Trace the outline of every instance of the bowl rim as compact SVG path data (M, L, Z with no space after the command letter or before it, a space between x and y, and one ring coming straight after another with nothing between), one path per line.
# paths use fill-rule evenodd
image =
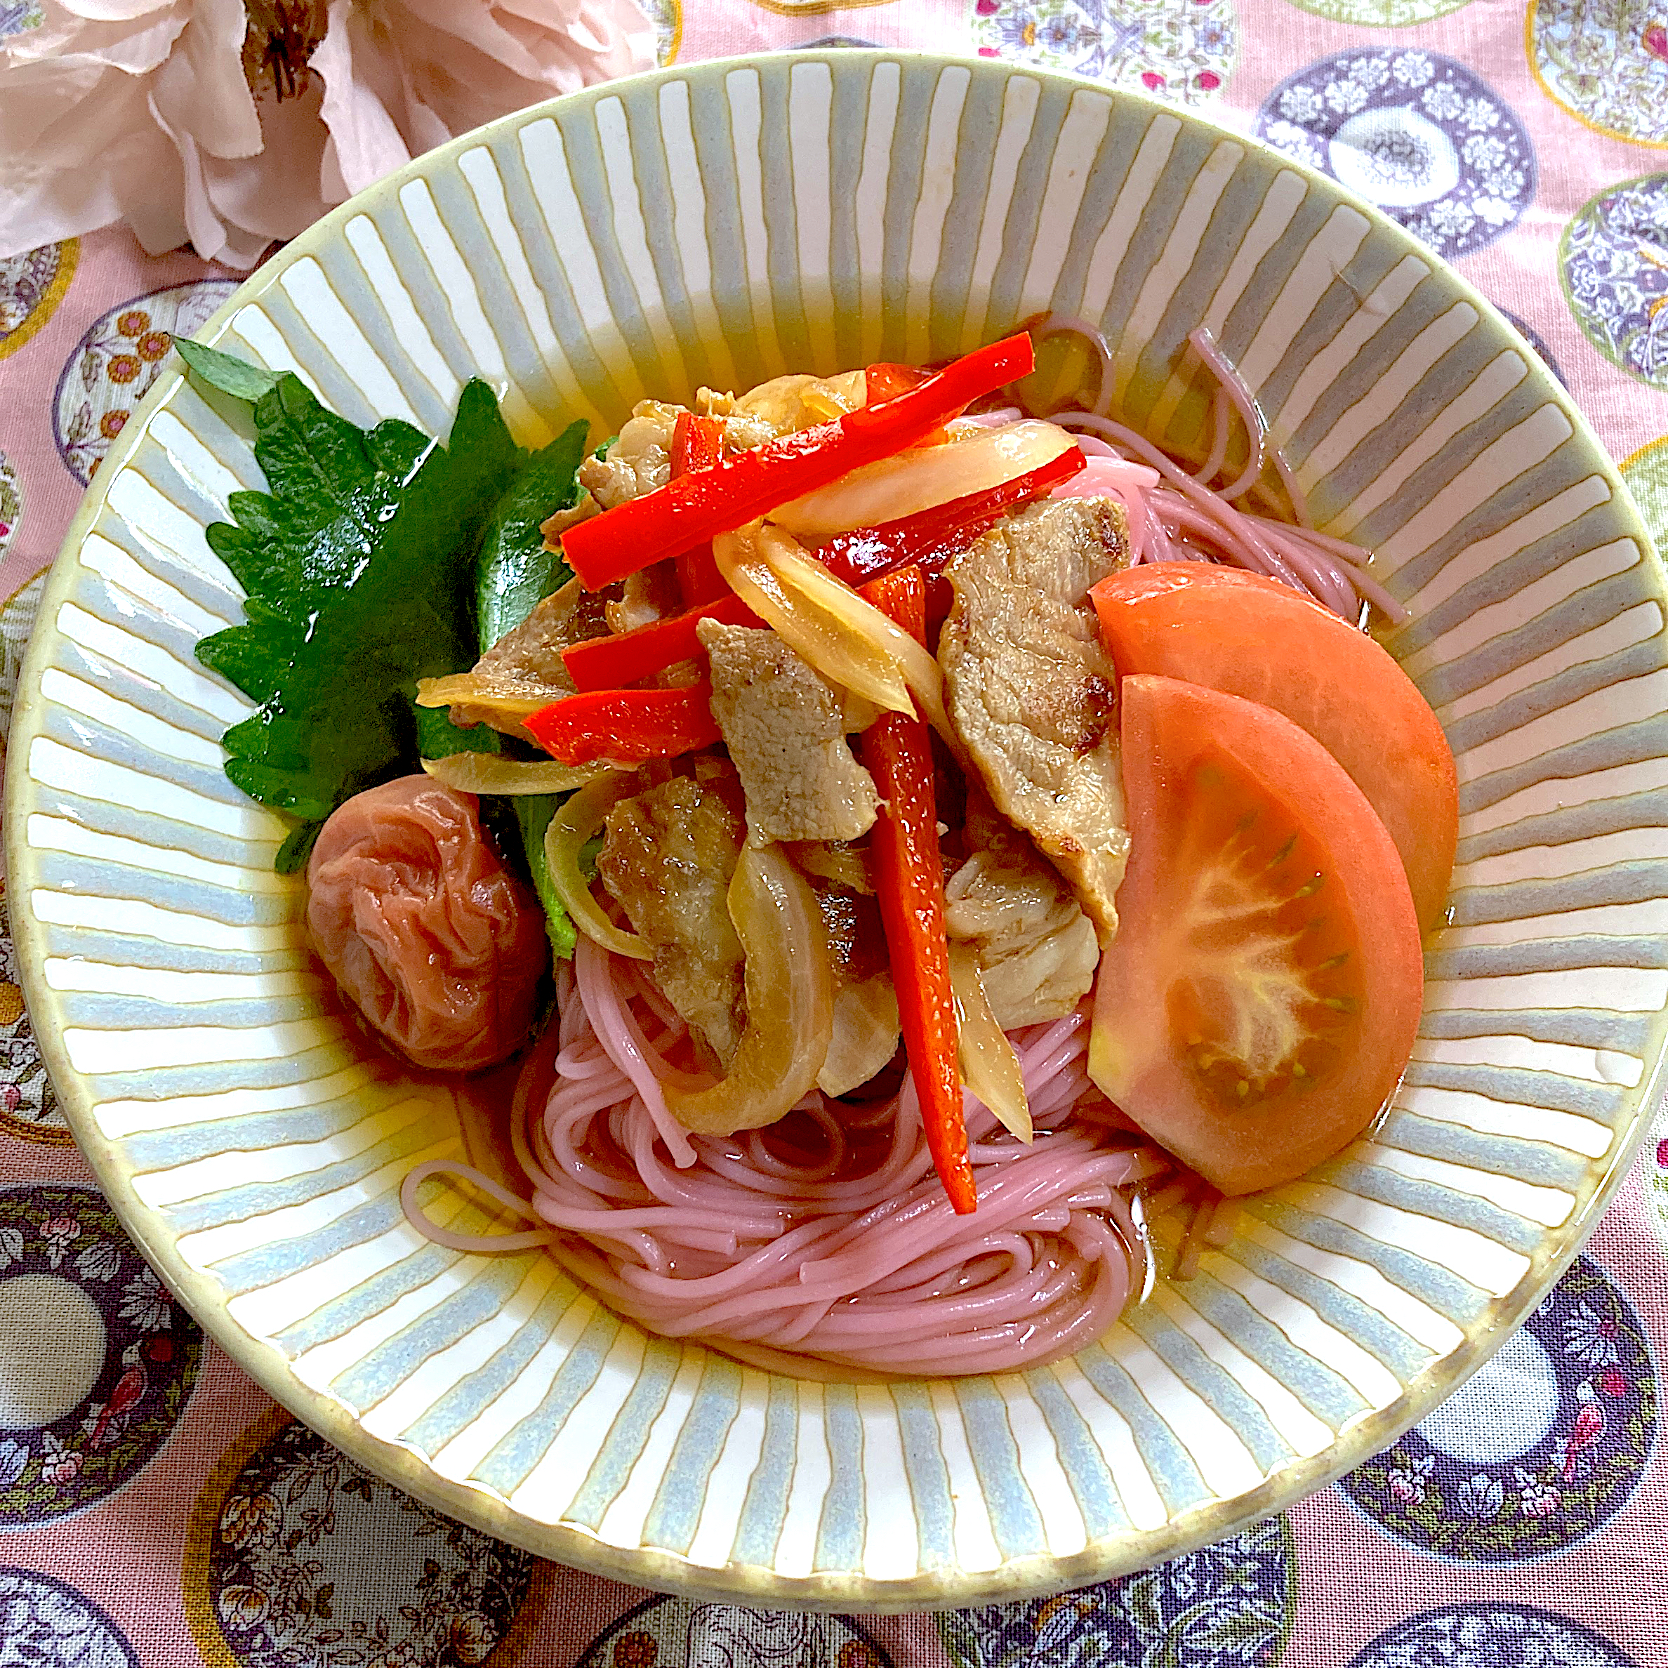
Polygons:
M40 681L56 631L51 626L76 574L78 553L106 506L111 486L185 379L181 368L161 376L98 467L50 566L18 680L7 752L4 798L6 882L20 983L34 1027L38 1045L72 1133L124 1228L202 1329L280 1405L367 1470L447 1516L544 1557L621 1583L708 1600L810 1610L905 1614L1019 1600L1128 1574L1209 1544L1320 1491L1398 1439L1481 1367L1529 1315L1583 1247L1626 1178L1668 1081L1668 1022L1659 1016L1630 1128L1613 1140L1596 1184L1561 1227L1547 1228L1525 1274L1456 1348L1416 1375L1391 1405L1347 1420L1322 1452L1277 1468L1253 1489L1186 1508L1157 1530L1118 1530L1069 1555L1031 1554L976 1572L941 1567L894 1580L841 1571L786 1578L763 1564L699 1566L666 1549L615 1546L570 1523L544 1523L518 1513L497 1493L441 1477L412 1446L372 1435L344 1404L296 1378L281 1352L232 1321L218 1280L181 1260L158 1215L138 1198L117 1148L98 1131L86 1079L69 1061L45 971L45 934L27 901L37 878L26 830L31 783L25 760L40 729ZM1523 356L1536 394L1562 411L1605 485L1659 597L1668 607L1668 571L1610 454L1567 389L1510 322L1462 274L1374 205L1329 176L1244 131L1151 96L1069 73L998 60L912 49L811 47L768 53L766 62L954 67L1001 80L1022 77L1163 114L1255 153L1357 212L1426 263ZM328 244L346 223L416 180L452 167L460 155L525 126L644 86L675 81L718 81L760 59L746 55L664 66L555 97L507 114L427 151L332 209L255 269L196 332L195 340L212 343L293 264Z

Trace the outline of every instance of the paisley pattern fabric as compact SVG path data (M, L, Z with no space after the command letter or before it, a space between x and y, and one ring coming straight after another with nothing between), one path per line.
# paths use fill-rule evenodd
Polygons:
M1450 261L1481 248L1511 228L1534 196L1535 170L1533 146L1521 120L1490 86L1463 63L1421 50L1385 48L1339 52L1285 80L1265 101L1258 117L1258 135L1294 158L1329 173L1379 206Z
M1387 1451L1340 1481L1342 1493L1385 1529L1422 1551L1463 1563L1505 1563L1563 1550L1598 1529L1626 1505L1645 1472L1658 1424L1658 1374L1643 1325L1627 1297L1590 1259L1581 1256L1522 1329L1457 1394Z
M1668 1468L1659 1431L1659 1371L1668 1324L1668 1112L1592 1244L1528 1324L1458 1396L1359 1470L1277 1518L1140 1574L1018 1604L908 1617L817 1616L663 1597L554 1567L442 1518L336 1455L201 1339L97 1195L65 1129L18 987L0 886L0 1668L459 1668L1080 1668L1112 1663L1150 1668L1643 1668L1662 1662L1660 1560ZM1662 542L1668 533L1668 12L1636 0L1532 0L1512 6L1423 0L648 0L662 63L817 45L921 48L991 56L1089 77L1200 109L1346 181L1459 266L1569 386ZM194 328L229 291L231 276L182 253L151 260L112 231L0 260L0 738L9 721L42 572L102 454L167 360L172 333ZM42 24L41 6L0 2L0 38Z
M975 0L974 40L981 54L1068 71L1113 85L1142 90L1184 105L1197 106L1215 99L1231 75L1238 51L1237 17L1228 0L1057 0Z
M1533 0L1529 10L1527 48L1532 69L1543 92L1577 119L1608 135L1654 145L1668 144L1668 18L1636 0Z

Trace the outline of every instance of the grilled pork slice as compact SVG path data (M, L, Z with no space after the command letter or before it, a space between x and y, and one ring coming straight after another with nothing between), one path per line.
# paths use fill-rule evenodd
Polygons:
M597 868L605 886L654 953L653 973L660 990L724 1067L732 1060L745 1019L743 950L728 911L728 892L746 833L741 794L734 772L717 759L696 760L694 775L678 775L617 804L607 817Z
M760 846L776 841L849 841L865 833L874 823L879 801L872 777L857 761L845 737L845 722L840 693L773 632L703 620L697 630L708 653L712 686L711 709L744 788L749 842Z
M562 651L578 643L653 622L677 610L676 580L670 563L659 563L597 592L584 591L576 578L539 602L531 614L484 653L469 672L423 682L421 695L447 699L453 723L465 726L483 722L502 732L533 740L523 722L527 715L576 691L562 659ZM668 686L694 682L700 669L688 661L659 674L654 682Z
M1063 499L1034 506L991 529L948 568L954 599L938 644L951 719L997 809L1031 836L1071 884L1104 940L1116 932L1115 895L1130 849L1117 738L1115 673L1100 642L1088 589L1128 560L1123 507L1104 499Z
M729 1066L746 1021L744 958L726 903L746 830L737 773L720 759L704 757L694 760L691 774L681 774L620 802L608 816L597 868L605 886L654 953L653 973L661 992L690 1026L721 1070ZM801 847L827 938L836 984L833 1036L818 1082L828 1095L845 1094L880 1072L896 1051L900 1029L878 910L873 897L835 877L841 865L817 860L826 848Z
M595 593L583 591L576 578L540 601L529 616L484 653L469 672L421 681L419 693L425 704L448 701L452 722L465 726L483 722L500 731L532 740L522 722L527 715L575 691L561 657L563 649L610 631L606 612L622 596L619 584Z
M999 1025L1005 1030L1061 1018L1072 1012L1092 987L1100 956L1095 928L1058 872L1037 855L1033 844L971 796L965 834L969 855L948 879L946 887L946 927L951 940L967 943L974 950L990 1005Z
M569 528L606 510L666 485L671 473L671 450L677 417L685 408L660 401L640 401L603 456L592 455L581 462L577 476L579 491L574 505L556 512L542 523L541 529L547 548L558 549L560 536Z
M580 464L577 482L606 510L666 485L670 478L672 441L677 418L684 407L646 399L638 403L603 457L590 456Z

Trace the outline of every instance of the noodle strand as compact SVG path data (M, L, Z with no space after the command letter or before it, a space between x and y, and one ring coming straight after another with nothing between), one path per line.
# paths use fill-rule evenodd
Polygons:
M1044 1364L1080 1347L1115 1321L1147 1256L1131 1214L1130 1196L1168 1163L1110 1123L1071 1121L1071 1106L1086 1092L1087 1012L1013 1034L1037 1128L1031 1147L1018 1143L969 1095L969 1137L981 1205L972 1217L956 1217L936 1178L911 1080L876 1107L846 1106L814 1091L780 1123L736 1137L667 1136L658 1082L694 1066L686 1029L649 998L636 965L581 938L572 967L559 970L560 1017L524 1067L511 1138L533 1194L529 1202L461 1166L437 1160L412 1171L401 1192L408 1215L431 1236L467 1251L543 1246L613 1307L663 1336L702 1338L745 1358L784 1362L798 1355L887 1372L977 1373ZM437 1173L464 1179L539 1228L499 1236L451 1234L424 1218L415 1189Z

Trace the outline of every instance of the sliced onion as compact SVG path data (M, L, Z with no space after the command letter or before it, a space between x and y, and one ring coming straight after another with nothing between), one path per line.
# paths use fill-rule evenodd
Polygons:
M834 977L825 928L812 890L778 846L758 848L744 847L728 892L729 911L745 955L744 977L748 1019L725 1077L702 1088L689 1089L670 1081L663 1086L667 1108L680 1123L693 1132L720 1135L776 1123L812 1088L827 1057L832 1030Z
M568 766L557 761L523 761L491 753L468 751L420 761L425 772L448 787L473 794L509 796L566 793L596 778L602 766Z
M857 645L891 663L927 719L959 758L961 742L951 726L944 707L942 671L930 651L803 550L797 542L780 529L766 523L756 544L761 557L790 600L801 601L824 616L856 653ZM889 705L888 709L914 713L906 698L905 706ZM825 676L836 676L819 665Z
M760 551L766 531L756 525L738 532L720 535L713 542L713 553L720 572L736 594L811 666L831 681L862 696L883 710L914 714L909 686L895 660L830 616L827 610L796 592L791 595Z
M566 799L555 813L545 833L545 855L553 887L577 929L601 947L636 960L653 961L653 950L639 935L620 929L605 915L580 867L580 854L584 846L599 833L612 806L639 790L641 784L633 772L611 770L597 777Z
M734 400L730 409L736 415L758 419L779 435L794 432L856 409L866 402L866 371L859 369L821 378L805 373L788 373L758 385Z
M1021 1142L1032 1142L1033 1126L1020 1062L1011 1042L998 1024L985 992L975 952L968 944L952 942L949 947L950 976L956 1003L959 1032L959 1059L964 1085Z
M817 1075L817 1085L827 1096L841 1096L869 1081L895 1056L900 1034L900 1021L895 989L889 976L883 973L857 984L842 987L834 999L831 1036L826 1058Z
M806 840L783 843L798 869L807 876L825 880L856 893L872 896L874 890L863 851L847 843Z
M1050 422L1027 419L998 427L963 427L947 444L907 450L852 471L835 482L773 511L771 519L803 538L817 541L841 532L890 522L1005 482L1043 466L1075 444L1075 438Z
M479 710L486 709L516 722L571 693L570 689L547 688L518 681L498 682L471 671L418 681L416 704L426 708L463 705Z

